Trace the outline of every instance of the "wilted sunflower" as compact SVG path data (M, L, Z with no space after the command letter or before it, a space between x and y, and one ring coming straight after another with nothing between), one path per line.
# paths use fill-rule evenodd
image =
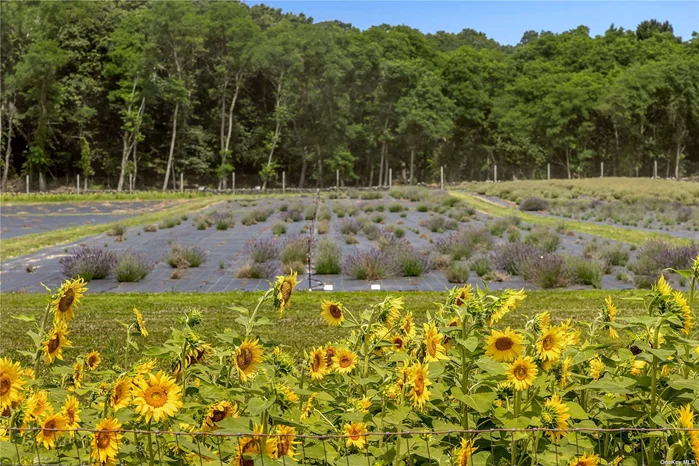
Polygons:
M182 396L182 388L176 384L174 379L166 375L163 371L159 371L156 375L150 374L148 380L139 380L133 391L135 411L142 416L149 422L151 418L158 422L174 415L183 404L181 400Z
M526 297L523 289L519 291L507 289L506 288L492 306L490 310L489 325L494 325L508 313L516 308Z
M548 431L546 433L553 441L557 440L567 434L564 432L560 432L560 430L564 430L568 428L568 421L570 418L569 407L563 403L559 395L553 394L544 404L541 414L542 427L549 429L557 429Z
M599 466L599 456L595 454L588 455L587 453L584 453L583 456L574 458L569 464L569 466Z
M485 342L486 342L485 351L487 355L500 362L511 362L523 351L522 340L522 336L514 331L507 327L505 331L501 332L496 330L492 330L491 335L486 337Z
M678 291L673 293L673 297L677 307L679 308L680 316L682 323L681 334L689 335L693 327L693 321L692 312L683 293Z
M256 370L256 365L262 362L263 358L263 354L262 347L258 344L259 340L253 340L246 338L235 353L234 359L235 365L242 381L245 382L255 374Z
M137 308L133 308L133 312L136 319L136 323L138 331L140 332L143 337L148 337L149 333L146 328L144 319L141 313Z
M4 410L12 406L12 404L20 401L22 397L22 392L25 381L22 376L22 370L19 362L14 362L9 358L0 358L0 411Z
M72 343L67 338L68 331L65 321L56 321L54 326L46 341L42 343L44 355L44 358L47 364L53 363L56 359L63 360L62 352L63 348L72 346Z
M540 335L536 343L537 354L542 361L554 361L560 358L566 344L566 340L557 327L550 326Z
M332 326L337 326L341 324L344 320L344 314L342 304L336 301L329 301L323 300L321 303L322 310L321 315L328 324Z
M352 422L344 425L343 429L346 436L346 448L355 447L358 449L363 449L367 442L366 437L367 431L366 424L361 422Z
M121 429L121 425L117 419L110 418L101 420L95 428L96 432L93 433L91 453L91 457L101 464L109 464L118 456L118 448L119 442L123 436L119 431Z
M345 374L349 374L355 367L357 356L355 353L348 349L344 348L339 348L336 352L333 358L333 366L334 370L340 373Z
M202 422L202 431L208 431L213 430L217 427L216 423L231 417L235 418L239 416L237 404L226 400L209 406Z
M602 311L603 315L603 320L607 325L608 333L610 339L615 339L619 337L617 331L609 324L614 323L616 319L617 309L615 305L613 304L611 296L608 296L605 300L605 307Z
M154 369L157 364L157 357L139 364L135 365L134 368L138 375L142 376L150 372Z
M699 461L699 431L694 430L694 414L690 404L688 404L679 408L679 423L681 428L686 429L691 429L686 433L688 433L690 444L694 457L695 461Z
M456 457L457 458L456 463L459 466L471 466L471 459L473 454L477 449L477 447L474 447L474 441L463 438L462 437L459 449L457 450Z
M81 361L76 361L73 365L74 372L71 380L73 389L77 389L81 388L82 381L84 372L84 365Z
M535 333L539 333L545 330L550 324L550 311L544 311L544 312L537 314L531 322L532 329Z
M74 396L71 395L66 397L65 403L63 408L61 412L64 416L66 420L66 427L71 430L71 436L75 435L73 431L74 430L80 427L79 424L81 420L79 415L80 411L80 407L79 402Z
M274 454L273 458L277 459L284 456L292 458L296 455L295 444L301 443L295 440L296 431L293 427L282 425L276 425L276 436L268 438L267 442L272 442L274 445Z
M95 370L99 365L101 361L99 353L96 351L92 351L86 356L85 363L88 369L91 370Z
M323 348L318 347L311 350L309 365L309 371L312 379L316 380L320 380L325 376L326 372L326 363L325 359L326 353Z
M117 380L112 390L110 402L112 407L115 412L122 408L125 408L130 403L133 384L133 379L122 375Z
M73 280L66 280L57 291L51 304L54 311L54 320L57 321L69 322L75 318L74 311L87 290L85 281L80 277Z
M415 338L416 332L412 312L407 312L401 321L400 326L400 331L409 339Z
M506 372L510 383L511 383L514 389L521 391L531 386L535 380L538 370L531 357L528 356L524 357L519 355L519 358L509 365Z
M410 388L408 394L414 407L418 407L419 409L423 409L429 399L430 393L427 388L432 383L428 378L428 369L427 364L423 365L418 363L411 367L409 383Z
M64 415L59 413L60 414L49 414L38 423L39 430L36 435L36 442L43 445L45 448L50 449L55 447L55 442L57 438L67 433L68 430L67 425L67 421Z
M424 328L425 362L436 362L440 360L449 360L448 356L446 355L446 351L442 343L443 343L444 336L440 333L438 331L434 323L423 324Z
M284 311L290 307L292 293L294 289L299 282L297 280L297 273L292 270L288 275L282 276L278 276L275 281L273 294L274 294L273 306L278 312L280 317L283 315Z
M596 356L589 361L589 374L594 380L598 380L602 375L606 369L606 365L604 363L599 357L600 356Z

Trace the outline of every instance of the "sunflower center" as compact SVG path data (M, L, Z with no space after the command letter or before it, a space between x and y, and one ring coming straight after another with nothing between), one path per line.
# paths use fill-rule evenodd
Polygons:
M402 338L398 337L396 337L393 342L395 347L399 349L402 349L403 347L404 342L403 342Z
M527 368L523 366L520 365L515 368L514 373L515 377L519 380L523 380L527 378L528 372Z
M12 381L9 375L4 373L0 376L0 395L3 396L9 392L12 386Z
M68 409L67 411L66 409L66 416L69 424L73 424L75 420L75 413L72 409Z
M347 356L343 356L339 359L339 363L340 367L345 368L350 366L352 362L351 358L350 358Z
M499 351L507 351L511 349L512 348L514 344L513 340L509 337L499 337L495 342L495 348Z
M278 443L277 441L277 451L279 456L284 456L288 453L289 449L289 442L288 438L284 437L282 437Z
M99 450L105 449L109 446L111 437L110 433L101 431L96 434L96 443Z
M43 435L46 436L52 435L54 434L56 429L56 425L54 420L50 420L45 423L43 430Z
M91 356L88 360L88 364L90 367L94 367L97 363L98 361L96 356Z
M435 340L429 340L427 344L427 351L431 356L435 356L437 352L437 344Z
M354 429L350 432L350 438L353 440L359 440L360 436L358 431Z
M49 339L47 347L48 347L48 352L51 354L55 352L60 346L60 336L58 335L54 335Z
M544 350L548 351L552 349L554 345L554 339L551 335L547 335L542 341L542 346Z
M236 363L240 369L247 369L252 363L253 359L253 355L252 351L248 348L241 348L241 349L236 357Z
M328 348L326 351L326 366L328 367L332 366L332 362L335 355L335 350L332 348Z
M75 298L74 293L72 289L68 289L61 297L58 304L58 308L60 312L66 312L70 310Z
M224 410L215 410L213 413L211 418L213 422L218 422L226 418L226 411Z
M317 372L319 370L322 363L323 362L321 354L315 354L312 362L311 369L313 372Z
M145 394L145 398L148 404L156 408L162 407L167 401L167 394L161 387L156 386L148 388Z
M329 308L330 313L333 318L338 319L342 317L342 312L340 308L340 307L335 304L331 304Z

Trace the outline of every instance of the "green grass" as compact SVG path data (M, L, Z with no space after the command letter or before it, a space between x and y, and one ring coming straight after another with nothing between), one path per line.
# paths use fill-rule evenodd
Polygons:
M555 227L563 222L568 230L587 234L635 245L639 245L651 239L660 239L677 244L690 244L690 240L675 237L661 233L636 230L608 225L597 224L590 222L548 217L519 211L515 208L504 207L488 200L477 197L471 194L457 191L449 191L454 196L460 198L476 209L486 214L496 217L516 216L529 223Z
M79 202L102 201L135 201L158 200L181 199L197 199L214 197L217 194L207 191L201 192L197 191L195 192L189 191L184 193L168 191L141 191L133 193L119 192L101 192L81 194L67 193L5 193L0 196L0 201L4 204L50 203L57 202Z
M228 327L234 327L236 312L229 309L234 306L253 308L262 293L242 292L223 293L98 294L85 296L77 313L77 319L72 322L69 338L74 346L66 351L66 360L70 361L76 356L96 349L107 362L114 362L122 352L125 339L124 329L117 321L129 322L133 321L132 308L137 307L143 314L150 334L145 345L157 346L167 339L172 327L178 327L177 320L189 309L199 309L204 317L199 331L203 340L215 343L214 336ZM320 316L320 299L336 299L342 302L353 312L358 312L384 299L389 293L383 292L346 292L326 293L297 291L292 298L292 306L280 321L269 303L263 309L263 314L272 321L269 325L258 327L258 335L266 345L282 345L298 358L302 358L304 349L325 344L348 333L344 328L329 327ZM619 317L641 313L642 307L626 298L643 296L644 291L615 291L585 290L587 291L528 292L527 297L518 310L509 314L498 326L522 326L535 313L550 310L555 321L571 317L576 321L590 321L597 316L606 296L612 295L619 310ZM3 324L0 333L0 355L18 357L17 349L29 349L32 340L25 334L33 324L11 319L11 315L26 315L43 316L46 295L3 293L0 320ZM424 320L426 312L436 310L435 302L442 302L446 297L446 293L432 292L407 292L399 294L405 297L405 308L413 313L418 322ZM137 336L137 341L142 345L142 338Z
M5 260L33 252L44 248L78 240L88 236L104 233L119 224L131 227L149 223L156 223L166 218L200 210L213 204L231 198L220 196L194 200L157 212L144 214L124 220L94 225L83 225L41 233L26 235L0 241L0 260Z

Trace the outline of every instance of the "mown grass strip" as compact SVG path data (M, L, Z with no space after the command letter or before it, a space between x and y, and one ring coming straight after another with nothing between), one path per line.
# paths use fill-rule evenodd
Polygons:
M660 239L677 244L690 244L690 240L671 236L666 234L618 227L611 225L602 225L588 222L550 217L547 217L520 211L514 208L508 208L464 192L451 190L450 194L465 201L477 210L495 217L516 216L527 222L535 224L554 227L564 222L566 229L577 232L596 236L635 245L639 245L651 239Z
M0 260L2 261L30 253L44 248L78 240L90 236L106 232L117 224L121 224L129 227L158 222L167 218L200 210L213 204L227 200L231 197L220 196L194 200L157 212L149 213L118 221L93 225L84 225L71 227L48 232L26 235L0 241Z
M125 338L124 329L117 321L130 322L133 318L132 310L135 306L143 313L149 333L148 346L153 347L160 345L170 336L171 328L178 326L177 321L189 309L199 309L203 316L202 325L196 330L205 341L213 341L216 334L227 328L238 328L234 320L239 314L230 307L253 308L262 293L237 291L222 293L154 293L116 294L112 293L88 294L82 301L75 320L70 324L73 347L67 350L67 360L96 349L108 363L116 362L123 349ZM427 311L436 311L436 302L444 302L446 292L412 292L398 293L376 292L309 292L297 290L292 297L292 306L280 320L269 302L261 312L270 319L270 324L260 327L256 336L271 345L280 345L302 360L304 351L348 335L348 330L341 327L331 327L319 316L321 299L338 300L354 312L363 310L391 295L405 297L405 308L413 313L418 323L424 322ZM499 326L522 327L534 314L548 310L556 322L572 317L579 321L591 321L598 315L606 297L611 294L619 310L619 316L637 315L645 312L638 302L626 299L643 296L648 291L590 290L532 291L517 310L507 315ZM27 347L30 340L26 333L33 325L9 317L16 315L42 315L47 295L36 293L3 293L0 320L3 324L0 329L0 356L11 355L17 357L16 351ZM162 361L165 366L170 362Z

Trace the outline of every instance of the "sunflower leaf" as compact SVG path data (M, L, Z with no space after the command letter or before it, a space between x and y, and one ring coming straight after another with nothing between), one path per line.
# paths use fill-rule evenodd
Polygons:
M12 315L11 318L24 322L35 322L35 317L32 313L31 315Z

